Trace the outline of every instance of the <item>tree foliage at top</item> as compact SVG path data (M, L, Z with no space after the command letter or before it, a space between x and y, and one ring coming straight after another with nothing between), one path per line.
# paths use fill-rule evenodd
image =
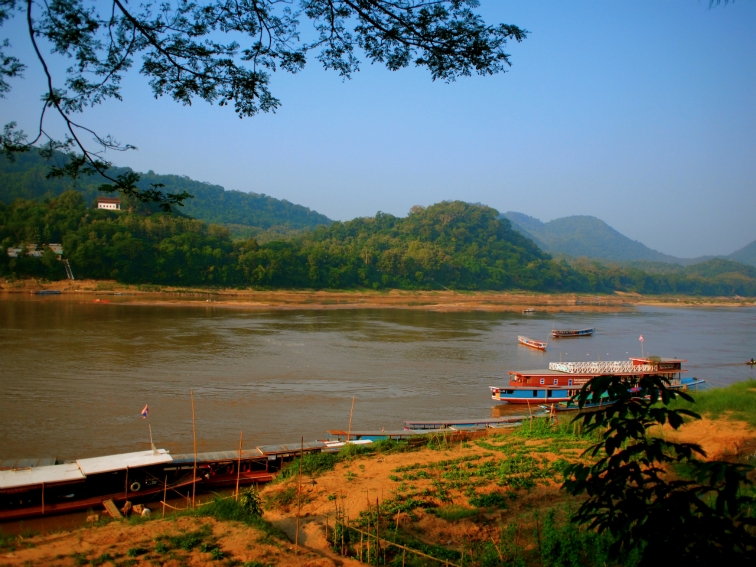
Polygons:
M22 20L47 80L38 131L30 138L10 122L1 137L3 149L8 156L41 144L49 157L57 149L71 154L65 166L53 166L51 176L102 174L108 181L101 190L126 193L146 202L158 202L166 211L190 197L186 194L165 193L158 184L144 190L136 185L140 178L132 172L112 176L102 150L126 151L134 147L91 129L75 118L87 109L122 96L121 80L134 65L146 77L156 97L167 96L187 106L199 100L233 108L239 118L276 110L281 105L270 89L270 75L277 70L296 73L302 69L312 55L325 67L348 79L360 68L360 56L394 71L412 65L428 69L433 80L451 81L471 74L488 75L504 71L511 61L504 49L508 40L523 41L527 32L511 24L488 25L477 12L478 0L261 0L147 0L138 4L122 0L49 0L0 0L0 26L15 17ZM10 89L10 79L22 76L27 64L14 56L7 41L0 46L0 97ZM63 140L52 139L44 128L48 111L62 117L68 132ZM58 58L69 60L62 83L57 83L52 69ZM314 28L302 40L301 20L308 20ZM94 149L86 143L93 137Z
M600 431L600 440L586 451L588 462L572 464L567 470L564 488L573 495L586 496L574 520L600 532L610 532L615 542L610 551L617 562L631 552L641 552L641 565L651 566L675 560L685 565L752 565L756 555L756 501L754 497L751 466L722 460L702 460L706 455L700 445L673 441L662 435L652 435L649 430L665 426L677 430L687 419L700 419L699 415L687 409L670 409L669 404L678 397L692 403L691 395L670 388L670 381L665 377L648 375L640 378L609 376L596 377L583 386L577 397L579 408L588 403L598 403L604 396L617 401L613 405L578 415L574 420L583 422L586 432Z

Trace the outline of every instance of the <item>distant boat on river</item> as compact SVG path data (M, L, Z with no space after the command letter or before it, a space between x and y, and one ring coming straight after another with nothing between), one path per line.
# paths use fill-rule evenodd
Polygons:
M551 333L554 338L569 338L576 337L591 336L594 332L594 328L586 328L588 329L570 330L563 330L553 329Z
M534 340L524 336L518 336L518 342L526 346L540 350L546 351L547 343L545 342Z

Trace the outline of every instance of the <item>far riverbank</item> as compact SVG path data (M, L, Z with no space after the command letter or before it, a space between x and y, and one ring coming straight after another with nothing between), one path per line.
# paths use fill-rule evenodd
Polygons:
M756 298L730 297L670 296L653 296L622 292L594 295L570 293L561 294L520 291L447 291L367 290L272 290L232 289L121 284L113 281L90 280L47 282L24 280L11 282L0 280L0 297L43 290L55 290L70 296L80 295L84 301L99 299L139 305L192 306L213 303L217 306L257 310L282 309L404 309L449 312L483 311L490 312L516 312L529 307L544 312L614 312L631 310L636 306L683 307L756 307Z

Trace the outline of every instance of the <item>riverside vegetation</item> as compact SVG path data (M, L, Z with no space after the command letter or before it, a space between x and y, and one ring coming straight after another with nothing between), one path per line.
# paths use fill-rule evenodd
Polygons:
M444 202L425 208L417 207L405 218L384 214L321 226L286 239L261 243L252 238L234 240L228 228L179 215L90 209L79 192L67 191L56 198L37 201L18 199L7 205L0 204L0 275L9 278L65 279L65 269L48 247L40 259L24 255L13 259L4 252L9 248L60 242L77 278L107 279L125 283L237 287L341 289L352 288L430 290L496 290L515 289L545 291L672 293L756 296L756 268L721 260L689 267L694 272L647 273L642 270L582 261L571 263L555 260L518 232L492 208L460 202Z

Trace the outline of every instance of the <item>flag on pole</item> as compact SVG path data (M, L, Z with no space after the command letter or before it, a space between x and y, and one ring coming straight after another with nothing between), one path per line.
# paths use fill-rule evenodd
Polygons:
M644 342L644 339L642 335L640 335L639 340L640 342Z
M145 406L141 412L141 415L143 419L146 419L149 414L149 410L148 405L145 405Z

